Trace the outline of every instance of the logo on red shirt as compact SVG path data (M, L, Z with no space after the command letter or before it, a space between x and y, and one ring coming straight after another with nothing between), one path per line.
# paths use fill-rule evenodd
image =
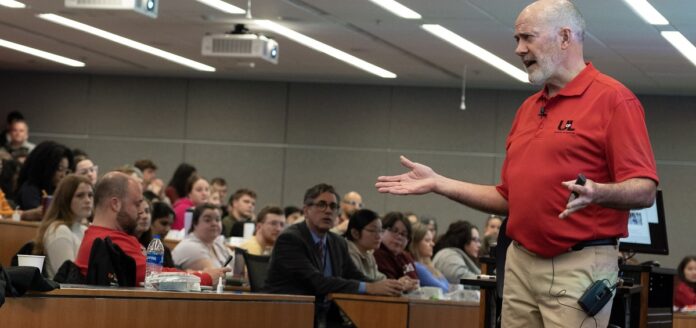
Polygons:
M573 127L573 120L561 120L558 125L557 130L563 132L572 132L576 130Z

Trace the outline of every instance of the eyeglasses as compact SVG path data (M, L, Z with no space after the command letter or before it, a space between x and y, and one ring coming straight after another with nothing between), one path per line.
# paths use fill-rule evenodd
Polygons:
M352 201L344 201L346 200L342 201L347 204L349 204L356 207L360 209L362 209L364 205L362 202Z
M89 173L97 173L98 171L98 166L96 165L90 167L81 169L79 171L75 172L80 175L85 175Z
M314 206L318 209L322 211L327 210L325 209L330 208L334 212L338 210L339 206L337 203L328 203L324 201L320 201L318 202L309 204L310 206Z
M59 166L57 169L57 172L61 172L61 173L65 172L66 174L70 174L71 172L70 168L68 167L63 167Z
M475 237L471 239L471 241L477 243L481 243L481 239L479 237Z
M406 231L400 231L396 229L392 228L391 228L386 230L389 231L389 232L404 239L407 239L408 241L408 236Z
M362 230L373 234L378 234L380 235L384 233L384 230L380 229L368 229L366 228Z

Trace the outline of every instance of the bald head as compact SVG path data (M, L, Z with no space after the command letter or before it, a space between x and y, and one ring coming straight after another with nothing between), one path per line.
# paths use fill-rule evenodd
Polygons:
M137 219L142 211L144 210L141 205L143 200L141 184L132 177L121 172L114 172L106 173L98 182L95 187L95 212L93 224L125 232L129 234L133 234L137 225Z
M342 199L341 204L341 216L345 219L349 218L355 212L363 207L362 198L360 194L354 191L352 191L345 194Z
M576 40L581 43L584 39L585 29L585 23L584 19L573 3L567 0L539 0L527 6L518 17L518 21L524 16L532 19L542 26L549 28L556 29L567 28L571 30Z
M114 198L123 199L126 197L128 189L128 183L132 178L121 172L114 171L106 174L98 181L95 187L94 201L96 208L107 204L109 199Z

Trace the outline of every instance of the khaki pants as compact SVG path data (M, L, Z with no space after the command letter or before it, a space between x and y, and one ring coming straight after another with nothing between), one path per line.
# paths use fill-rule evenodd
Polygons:
M594 317L588 317L580 307L577 301L591 283L598 280L606 279L609 286L613 286L617 282L618 268L618 253L617 246L597 246L587 247L579 251L571 251L552 258L542 258L527 250L515 241L508 248L506 261L502 313L502 328L521 327L527 328L536 327L591 327L607 327L612 305L611 301L598 313Z

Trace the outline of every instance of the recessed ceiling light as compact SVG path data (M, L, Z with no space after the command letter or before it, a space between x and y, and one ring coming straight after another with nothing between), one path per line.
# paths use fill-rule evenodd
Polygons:
M243 14L247 12L243 9L221 0L196 0L199 2L224 12L231 14Z
M376 4L398 16L407 19L420 19L423 17L418 13L396 1L392 0L369 0Z
M662 31L661 35L669 42L683 55L694 65L696 66L696 47L681 33L677 31Z
M73 67L84 67L85 63L78 61L65 57L44 51L12 42L6 40L0 39L0 46L11 49L45 59L59 63L65 65Z
M268 20L256 20L255 23L260 26L267 29L282 35L294 41L347 63L368 72L384 78L396 78L397 75L393 73L340 50L281 25Z
M49 13L47 14L39 14L38 17L51 22L85 32L111 41L134 49L139 50L164 59L201 71L214 72L215 68L186 58L127 38L109 32L89 25L54 14Z
M652 25L668 25L669 23L667 19L658 11L646 0L624 0L636 13L648 23Z
M518 80L525 83L529 83L528 74L520 69L502 59L481 47L471 42L442 26L437 24L423 24L421 27L432 34L453 45L482 60L492 66L500 70Z

